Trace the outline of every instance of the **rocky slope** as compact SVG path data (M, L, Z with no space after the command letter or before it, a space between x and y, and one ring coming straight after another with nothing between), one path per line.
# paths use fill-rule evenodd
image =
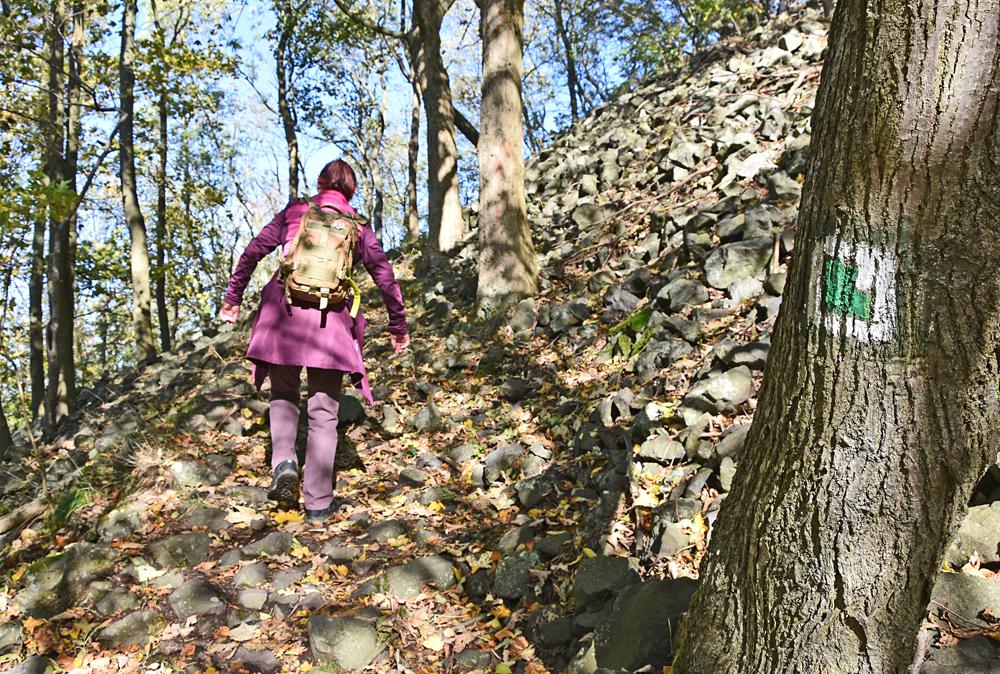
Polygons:
M738 465L783 288L826 33L818 14L804 10L723 45L686 69L647 80L584 120L528 164L530 218L543 261L543 294L520 304L507 320L484 323L471 319L476 253L473 235L452 257L434 259L431 272L415 274L409 257L395 260L410 304L415 343L410 353L396 358L376 334L386 320L369 290L374 411L345 396L337 489L345 506L326 526L306 526L295 513L272 510L263 495L268 481L265 404L252 387L241 355L247 332L207 330L145 370L124 373L91 394L71 433L34 450L28 438L0 475L6 515L0 522L6 583L0 587L0 666L40 672L52 658L69 671L335 671L630 672L670 663L670 635L687 604L710 526ZM931 649L924 673L1000 671L988 606L999 615L1000 469L994 468L977 489L975 506L947 557L952 573L942 574L922 639Z

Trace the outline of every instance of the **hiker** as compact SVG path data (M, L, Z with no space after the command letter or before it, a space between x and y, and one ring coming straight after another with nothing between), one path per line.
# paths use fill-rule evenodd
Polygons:
M335 512L338 505L333 496L333 471L337 442L339 400L343 376L348 376L367 401L373 402L362 355L366 319L357 310L360 294L349 275L351 258L360 260L380 290L389 315L388 329L394 352L401 353L410 343L400 287L378 239L366 223L353 224L358 236L351 256L349 242L343 243L346 275L334 292L296 285L282 282L303 250L309 249L295 238L305 217L311 234L324 218L335 223L330 226L343 228L357 212L348 204L356 190L356 174L346 162L338 159L324 166L318 178L318 193L309 200L292 200L246 247L229 281L219 318L230 323L236 322L245 289L259 261L282 245L282 260L289 260L263 288L246 355L253 364L255 384L259 389L268 376L271 389L269 410L273 475L268 497L275 501L298 504L299 470L295 449L299 410L300 373L306 367L308 388L307 409L309 424L302 489L307 522L320 522ZM327 232L308 240L327 242ZM339 254L327 251L320 264ZM295 269L312 269L296 261Z

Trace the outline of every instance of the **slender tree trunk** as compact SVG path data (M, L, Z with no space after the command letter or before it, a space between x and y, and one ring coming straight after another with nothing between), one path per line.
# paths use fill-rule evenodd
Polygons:
M160 84L160 92L157 103L158 113L158 160L156 177L157 191L155 240L156 250L155 290L161 351L166 352L170 350L172 337L166 291L168 280L167 259L167 170L169 154L169 98L167 92L166 67L167 41L156 1L152 0L150 4L160 58L164 65L164 79Z
M169 147L168 128L169 121L167 95L161 92L158 101L159 125L157 180L157 215L155 235L156 239L156 282L155 289L161 352L169 351L171 347L171 334L166 290L168 273L166 256L167 252L167 168Z
M1000 242L993 226L1000 207L1000 136L996 129L1000 86L1000 0L889 0L881 3L845 2L837 11L813 122L813 153L804 192L790 276L754 421L732 491L722 506L685 631L688 636L672 671L678 674L772 672L787 674L902 674L913 660L915 638L946 546L965 513L973 486L996 456L1000 333Z
M121 107L120 146L120 175L124 211L131 238L130 264L133 287L133 321L136 344L136 359L140 362L146 362L156 356L151 316L150 268L146 228L137 195L134 153L134 76L136 0L124 0L124 6L119 70Z
M52 426L69 411L63 404L66 398L65 376L61 368L63 360L60 353L61 321L66 314L60 303L63 299L66 246L64 217L61 200L57 199L49 207L48 219L49 231L49 250L47 270L48 283L49 319L44 333L47 350L48 378L45 394L45 416L47 425ZM65 155L66 129L66 81L65 68L66 6L65 0L54 0L51 4L51 22L49 30L48 97L48 128L46 132L46 176L51 187L68 185L67 164Z
M13 446L13 436L5 413L2 404L0 400L0 460L5 460Z
M384 195L385 189L382 168L382 151L385 133L385 114L388 103L387 99L388 93L384 69L380 75L380 86L381 92L379 104L374 113L375 118L374 133L371 145L371 151L373 156L372 169L372 185L374 197L374 202L372 212L372 225L375 232L380 241L382 240L384 223Z
M555 0L554 9L555 27L559 38L563 46L568 90L571 112L571 119L574 124L579 119L579 105L577 93L579 87L573 46L563 13L563 0Z
M423 57L419 62L418 76L423 94L427 121L428 199L429 250L443 252L451 250L464 234L464 222L459 194L454 116L449 78L442 59L440 33L442 20L449 5L446 0L415 0L414 14L420 25Z
M34 421L38 416L44 404L46 388L45 377L45 352L43 314L43 307L45 272L45 246L46 216L44 212L37 212L34 217L32 243L31 266L29 281L29 362L31 397L31 420Z
M422 103L421 89L418 77L418 71L423 67L418 64L422 57L418 40L414 40L408 51L411 66L412 88L410 131L407 148L408 161L404 219L406 228L405 243L415 242L419 237L420 233L417 196L417 176L419 149L420 115L420 107Z
M478 297L480 310L490 313L536 293L538 266L527 222L524 180L521 86L522 82L523 0L484 0L481 5L481 32L483 56L483 72L481 114L481 133L478 151L480 178L479 241L480 247Z
M291 18L283 17L279 10L279 20L285 22L280 33L275 53L276 72L278 89L278 108L285 137L288 155L288 176L289 196L290 200L297 198L299 190L299 152L295 119L290 100L290 91L291 85L286 62L288 47L294 28Z
M827 20L831 20L833 16L836 4L836 0L822 0L824 15Z

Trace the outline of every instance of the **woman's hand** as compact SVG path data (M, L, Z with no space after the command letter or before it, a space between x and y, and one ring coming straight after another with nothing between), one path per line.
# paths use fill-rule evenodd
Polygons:
M400 335L390 333L390 340L395 353L398 354L404 350L410 345L411 341L409 334L405 333Z
M219 320L232 324L235 323L239 315L239 305L234 305L224 302L218 316Z

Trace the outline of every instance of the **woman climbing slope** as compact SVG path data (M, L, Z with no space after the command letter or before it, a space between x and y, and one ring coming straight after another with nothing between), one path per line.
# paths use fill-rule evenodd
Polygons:
M333 469L336 450L339 401L342 380L345 373L370 403L372 399L362 355L365 321L355 304L357 290L349 291L346 300L327 302L326 297L316 301L289 293L279 271L264 287L246 355L254 364L254 379L258 389L266 377L271 378L270 419L273 476L269 496L275 501L298 504L299 470L294 447L299 416L300 369L306 366L308 387L307 406L309 425L302 490L307 521L321 521L338 509L333 496ZM356 190L356 177L350 166L341 159L325 165L318 179L319 193L308 200L290 202L247 246L230 278L219 319L235 323L245 289L258 262L281 245L283 260L299 244L294 238L305 215L319 212L356 216L354 209L348 203ZM410 344L400 287L375 234L366 223L358 227L353 259L361 261L379 288L388 311L390 340L397 354Z

